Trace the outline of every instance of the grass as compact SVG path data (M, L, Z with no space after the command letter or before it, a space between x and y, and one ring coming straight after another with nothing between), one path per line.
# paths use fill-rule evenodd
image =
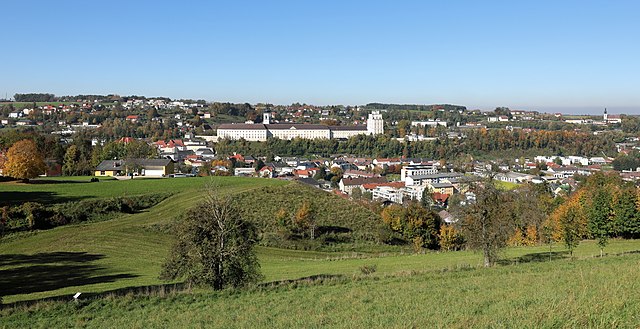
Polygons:
M321 243L324 248L340 249L346 245L361 244L370 244L378 239L378 233L382 227L380 215L360 205L330 193L298 183L293 183L284 186L270 187L263 187L238 196L237 200L242 206L242 212L245 218L253 221L265 232L262 244L271 246L304 249L317 249ZM317 238L314 242L308 239L292 240L286 240L277 234L278 226L274 219L277 212L282 208L288 211L289 216L293 216L297 210L302 206L303 202L308 202L315 213L314 218L318 227L316 231Z
M95 183L91 183L84 177L65 177L36 180L41 183L32 183L26 184L19 181L0 183L0 205L7 204L16 204L28 201L40 202L48 204L75 201L83 199L138 195L161 192L172 192L179 193L187 191L196 191L204 187L210 179L197 177L185 178L143 179L124 180L120 181L108 179ZM216 185L225 192L240 191L254 186L275 185L286 184L277 180L270 181L233 177L219 177L214 180ZM65 182L69 180L79 180L73 183Z
M583 241L575 251L576 261L570 261L563 246L554 245L550 257L546 246L508 248L503 255L505 261L494 269L481 269L481 255L466 251L417 254L402 254L382 246L375 252L316 252L259 247L258 254L266 282L294 282L242 291L213 293L200 290L166 296L110 297L77 303L39 302L32 306L17 306L0 311L0 327L201 327L405 327L409 326L450 327L637 327L640 301L632 295L639 289L636 276L640 255L610 256L598 259L599 249L595 241ZM222 177L209 178L108 181L98 183L34 184L2 183L0 190L11 193L12 186L27 192L49 191L64 197L79 196L90 187L98 190L92 196L113 196L123 192L144 194L150 191L176 189L176 194L145 212L125 215L113 220L68 226L11 237L0 241L0 290L6 304L58 296L68 298L76 292L97 293L165 283L156 278L172 241L165 224L200 200L202 186L211 181L216 183L220 193L273 203L276 208L290 203L296 190L283 181L251 178ZM640 250L640 240L612 240L605 253L614 254ZM361 273L362 266L376 267L376 272L365 276ZM309 277L324 278L314 283L298 280Z
M495 184L499 189L508 190L512 190L517 188L521 185L520 184L508 182L497 180L495 180Z
M255 288L242 291L213 292L198 290L187 293L154 294L143 296L115 296L77 303L47 302L27 307L7 309L1 312L0 326L40 328L59 327L117 327L140 328L171 327L257 328L318 328L322 327L341 328L401 328L412 327L457 328L480 327L525 328L635 328L640 325L637 272L640 261L640 254L570 261L565 260L504 266L488 269L468 269L464 268L378 276L355 275L348 277L329 277L313 282L302 281L271 287Z
M171 243L171 236L154 228L158 225L169 222L179 214L195 204L201 197L201 188L208 182L214 182L221 193L241 193L262 186L288 184L278 180L229 177L209 178L197 178L120 181L80 184L37 184L20 186L37 190L59 186L59 192L65 197L80 195L85 186L95 187L95 195L108 196L118 195L115 191L125 191L143 194L152 190L166 191L172 188L182 191L145 212L124 215L114 220L58 227L53 229L9 237L0 243L0 281L1 291L11 286L24 285L22 293L4 297L6 302L40 298L72 293L76 290L97 292L127 287L161 283L157 278L160 266ZM54 278L46 288L36 286L29 288L31 284ZM18 264L5 264L6 260L17 257L27 258ZM74 274L67 280L63 275Z

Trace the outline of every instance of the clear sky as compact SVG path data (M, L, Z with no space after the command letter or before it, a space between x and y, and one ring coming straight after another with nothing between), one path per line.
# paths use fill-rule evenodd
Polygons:
M2 18L0 57L0 97L27 92L51 92L57 95L102 94L138 95L202 99L211 101L332 104L364 104L370 102L416 103L453 103L473 108L490 109L499 106L530 110L599 113L607 106L611 113L640 113L640 1L353 1L51 1L5 0L0 3Z

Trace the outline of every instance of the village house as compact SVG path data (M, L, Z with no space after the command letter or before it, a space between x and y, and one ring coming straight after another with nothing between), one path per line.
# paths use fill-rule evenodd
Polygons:
M104 160L95 168L94 173L95 176L120 176L128 174L151 177L163 177L174 173L174 162L170 159L129 159L125 160Z
M362 189L363 184L376 183L386 183L387 181L386 177L372 177L366 178L362 177L360 178L344 178L340 180L339 185L339 189L344 193L351 195L354 188Z

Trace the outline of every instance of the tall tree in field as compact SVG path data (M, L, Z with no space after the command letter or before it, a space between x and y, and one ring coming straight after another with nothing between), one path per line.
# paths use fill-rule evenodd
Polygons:
M179 223L176 230L177 238L163 267L160 277L166 280L172 280L183 278L190 283L209 286L217 290L227 287L238 287L249 283L258 281L261 277L258 260L254 250L254 246L257 240L257 231L254 225L240 217L239 209L232 203L231 198L219 196L209 193L206 200L194 208L189 210L186 215Z
M4 175L19 179L28 180L44 173L46 167L41 154L38 150L35 143L31 140L22 140L17 142L10 147L7 153L7 160L4 167Z
M62 170L64 175L71 176L76 174L76 169L79 153L76 145L71 145L67 150L64 156L63 165Z
M603 250L607 245L609 236L612 232L612 199L610 193L603 188L596 190L593 195L587 209L589 230L592 236L597 239L600 250L600 255L603 256Z
M635 187L632 186L626 187L620 190L615 201L614 206L615 219L614 220L615 232L619 235L626 238L636 238L640 237L640 195Z
M468 247L482 252L485 267L491 266L499 259L499 253L507 244L509 238L515 230L514 223L513 198L512 192L499 190L494 184L493 180L491 178L472 185L471 190L475 195L475 199L465 200L462 204L455 206L453 210L460 219L460 225Z

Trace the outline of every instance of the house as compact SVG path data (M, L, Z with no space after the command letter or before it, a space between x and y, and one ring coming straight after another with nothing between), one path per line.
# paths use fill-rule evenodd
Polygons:
M151 177L164 177L174 173L174 162L170 159L129 159L127 160L104 160L95 168L94 175L97 176L120 176L128 173L136 175Z
M354 188L358 188L362 189L363 184L374 183L386 183L387 181L386 177L376 177L364 178L343 178L339 183L339 187L342 192L349 194L351 194Z
M445 210L443 210L438 213L441 219L447 224L452 224L457 222L457 218L456 220L450 213Z
M260 177L267 178L272 178L274 177L275 169L267 165L263 166L258 172L258 174Z
M454 194L454 188L453 184L446 182L442 182L444 183L429 183L427 186L435 193L450 195Z
M139 116L137 115L128 115L126 118L126 120L132 122L130 123L135 123L139 120Z
M410 165L406 166L401 169L401 181L406 181L406 178L409 177L419 175L427 175L439 173L437 169L434 165L425 165L419 164L417 165Z
M353 170L349 169L351 170L346 170L343 175L343 177L350 178L369 177L378 177L380 176L370 172L359 170Z
M255 173L255 169L251 167L252 168L235 168L234 173L235 176L253 176Z
M321 188L321 184L319 182L312 178L296 178L296 181L300 182L300 183L312 186L317 188Z

